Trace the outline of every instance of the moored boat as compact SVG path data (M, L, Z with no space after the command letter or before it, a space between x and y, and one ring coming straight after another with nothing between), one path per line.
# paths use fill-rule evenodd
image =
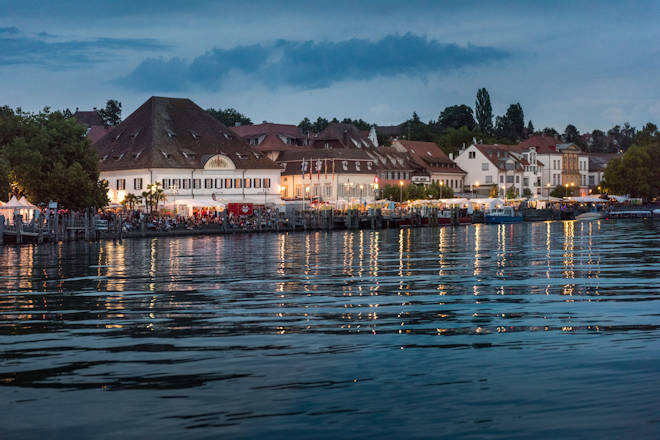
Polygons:
M491 224L512 223L523 222L523 215L517 215L512 207L508 206L497 208L493 208L487 211L485 217L485 222Z
M603 216L602 212L599 212L596 211L592 212L587 212L577 215L575 218L576 221L589 221L601 219Z

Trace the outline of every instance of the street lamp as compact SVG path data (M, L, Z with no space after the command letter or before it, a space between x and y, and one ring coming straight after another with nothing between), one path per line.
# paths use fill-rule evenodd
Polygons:
M475 183L476 189L477 194L478 192L479 187L479 183L477 180ZM473 191L473 197L474 199L474 195L475 191Z
M177 189L177 185L170 185L169 188L172 192L173 196L173 204L175 216L176 217L178 213L177 211L176 200Z
M361 184L359 185L360 191L360 205L362 205L363 192L364 186L365 185Z
M402 200L403 196L402 195L402 191L404 183L401 179L399 182L400 190L400 202L404 201Z

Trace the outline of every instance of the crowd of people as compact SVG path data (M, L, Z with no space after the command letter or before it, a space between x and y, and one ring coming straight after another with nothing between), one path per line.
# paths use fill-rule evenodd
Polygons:
M204 210L194 211L192 216L186 217L179 215L168 215L159 213L147 214L140 211L129 211L123 222L123 232L141 231L143 222L146 230L164 231L183 230L192 230L208 228L210 229L221 228L229 230L257 230L261 228L268 229L276 227L276 223L285 220L278 209L266 208L256 208L250 215L236 215L231 212L208 211Z

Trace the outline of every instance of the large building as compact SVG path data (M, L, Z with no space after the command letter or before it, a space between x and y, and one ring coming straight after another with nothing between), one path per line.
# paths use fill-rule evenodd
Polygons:
M279 185L281 168L262 152L256 151L235 133L188 99L152 97L102 138L94 144L100 158L101 178L108 181L110 202L120 203L128 192L139 195L152 183L160 183L168 198L168 202L198 206L218 200L225 203L238 202L251 202L261 204L268 202L280 203Z
M456 192L463 192L463 186L464 178L467 173L458 166L437 144L430 142L403 140L398 140L393 143L393 147L399 151L408 153L423 171L425 176L424 180L417 180L424 183L439 183L450 188ZM423 176L419 176L418 179L422 178Z

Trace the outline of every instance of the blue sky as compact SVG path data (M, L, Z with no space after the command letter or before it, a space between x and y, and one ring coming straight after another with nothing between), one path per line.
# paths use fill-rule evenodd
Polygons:
M583 132L628 121L638 127L649 121L660 123L660 2L557 1L549 2L331 1L248 2L244 1L104 1L98 0L53 2L0 0L0 103L33 111L43 107L80 109L102 106L109 97L122 101L125 117L151 95L189 97L203 107L234 107L257 121L296 123L306 116L353 117L384 125L401 122L415 111L425 120L436 119L445 106L456 104L474 105L476 90L483 86L489 90L496 115L504 113L510 103L521 102L526 117L538 127L553 126L561 131L571 121Z

